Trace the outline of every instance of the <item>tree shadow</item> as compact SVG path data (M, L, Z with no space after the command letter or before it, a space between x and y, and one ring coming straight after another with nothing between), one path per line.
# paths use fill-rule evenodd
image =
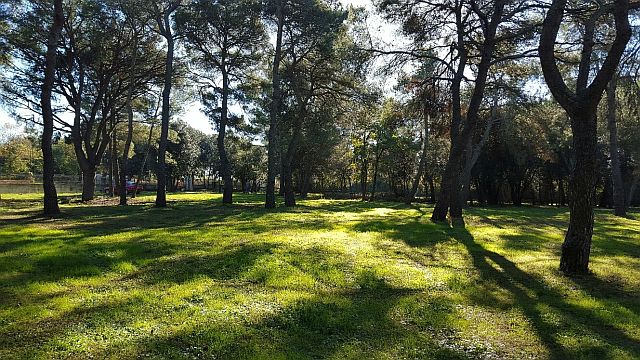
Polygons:
M172 357L181 352L189 358L220 358L233 359L266 358L322 359L329 358L361 359L365 357L380 357L382 352L391 357L398 355L408 358L431 358L464 359L470 355L462 350L453 348L438 340L433 331L427 324L408 326L392 318L394 311L400 304L415 301L420 295L414 290L393 287L371 274L362 274L356 289L336 292L318 293L310 297L296 301L273 314L240 328L229 327L214 323L204 324L164 337L148 338L138 343L138 355ZM446 327L444 317L441 322L434 322L429 325ZM444 300L433 299L430 301L446 304Z
M506 306L514 306L520 309L533 326L537 335L549 352L552 358L563 359L569 358L598 356L607 357L611 356L612 347L618 347L630 352L636 356L640 356L640 344L609 321L588 308L567 301L566 296L547 284L541 279L520 269L517 265L502 255L486 249L474 240L473 236L465 229L451 229L452 236L465 246L472 259L473 265L478 272L484 286L496 285L501 289L506 291L512 296L513 302L509 304L492 299L479 300L472 295L471 299L483 306L495 306L502 310ZM603 340L604 344L581 348L579 353L572 352L559 341L559 337L570 323L572 332L579 331L584 335L596 336ZM563 324L554 324L545 319L544 307L550 308L561 315Z

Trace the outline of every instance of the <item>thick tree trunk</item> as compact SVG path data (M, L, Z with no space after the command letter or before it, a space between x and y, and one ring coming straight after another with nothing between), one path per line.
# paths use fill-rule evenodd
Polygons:
M595 109L584 109L573 114L572 119L573 142L576 158L575 169L570 179L569 188L570 194L569 198L570 218L569 227L562 248L562 254L560 264L560 270L569 274L583 274L588 273L588 268L591 242L593 230L594 215L593 211L597 151L597 123Z
M450 155L442 177L440 193L437 200L431 219L435 222L447 222L447 213L450 213L452 222L463 222L462 217L462 208L460 204L460 182L461 164L464 146L458 139L454 139L452 146Z
M283 26L284 21L283 8L283 0L278 0L276 11L277 23L276 42L272 74L272 81L273 89L268 136L268 168L266 189L265 204L265 208L276 208L275 182L278 166L277 162L278 156L278 121L280 105L280 67L282 48Z
M610 81L607 90L607 115L609 135L609 147L611 159L611 176L613 196L614 215L624 217L626 216L626 207L625 192L620 163L620 157L618 149L617 130L616 107L616 97L617 77L615 74Z
M95 196L95 183L96 167L90 167L90 168L82 170L82 178L83 182L82 191L82 201L84 202L93 200Z
M47 43L47 51L45 57L45 63L44 78L40 100L44 127L41 144L41 148L43 156L43 180L44 202L43 213L48 216L55 215L60 213L54 179L54 160L52 148L53 124L54 119L51 102L51 99L55 77L56 55L57 46L64 20L62 0L54 0L54 8L53 21L49 31Z
M159 22L161 26L163 34L167 42L167 53L165 63L164 86L162 96L162 104L161 131L158 151L157 172L157 187L155 205L157 207L166 207L166 191L167 184L166 161L166 152L168 141L168 135L170 116L170 101L173 73L173 67L175 40L171 31L171 13L167 12Z

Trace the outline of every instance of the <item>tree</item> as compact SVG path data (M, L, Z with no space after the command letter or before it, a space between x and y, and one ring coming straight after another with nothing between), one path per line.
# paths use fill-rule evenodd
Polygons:
M266 41L266 35L261 22L261 9L260 2L253 0L224 0L213 2L206 0L198 0L178 16L177 21L186 39L188 48L195 53L195 60L205 73L197 74L204 88L203 99L218 129L217 148L220 159L220 169L224 183L223 203L228 204L232 203L233 184L232 175L232 167L225 146L225 139L228 127L232 125L229 112L229 101L242 99L241 84L245 84L260 63L261 58Z
M437 222L446 221L448 213L452 222L463 224L461 194L462 189L460 176L465 164L465 155L477 127L479 112L484 100L484 94L491 68L500 62L530 54L531 50L526 48L532 32L529 10L536 6L535 2L498 0L479 2L471 0L453 1L437 1L404 0L400 1L382 1L379 6L390 19L402 21L404 33L412 37L414 45L413 50L382 52L420 61L434 61L438 64L435 79L450 82L451 118L450 130L451 146L447 163L442 179L440 194L432 215L432 220ZM464 98L465 85L469 83L468 72L472 72L473 84L468 86L469 96Z
M607 85L615 73L631 35L631 29L629 23L629 0L616 0L608 3L604 6L592 7L586 4L578 10L586 11L589 15L577 21L583 28L575 91L567 85L560 71L556 58L556 45L561 24L570 7L567 0L553 0L546 14L540 38L539 49L540 62L545 80L553 97L565 110L570 118L575 156L575 167L571 175L569 187L569 200L570 216L569 227L563 243L560 264L560 270L567 274L588 274L589 259L594 219L593 211L596 163L597 125L597 107ZM601 19L612 12L615 23L615 37L612 42L605 60L593 77L592 59L598 26L604 26Z
M44 200L44 214L49 216L59 214L60 212L58 204L56 187L54 181L54 160L52 146L52 139L54 128L54 123L52 105L52 96L54 81L57 56L57 49L62 27L65 20L63 12L63 4L62 0L54 0L52 23L49 30L45 59L44 74L40 99L44 127L42 137L41 147L43 156L43 178Z
M173 20L175 13L182 3L182 0L170 0L165 3L153 2L153 13L156 21L158 33L163 36L167 44L167 51L165 61L164 80L162 96L161 129L156 173L157 177L157 188L155 204L156 207L166 207L166 187L167 183L166 162L166 153L168 138L171 106L170 102L172 85L174 73L174 56L176 37L173 30L174 21Z
M280 112L281 99L280 76L280 69L282 58L283 31L285 22L284 13L285 0L276 0L271 5L268 12L275 21L276 31L276 41L273 58L272 69L272 92L269 116L268 143L267 158L267 179L265 201L265 208L276 208L275 182L278 165L278 139L279 135L278 128Z

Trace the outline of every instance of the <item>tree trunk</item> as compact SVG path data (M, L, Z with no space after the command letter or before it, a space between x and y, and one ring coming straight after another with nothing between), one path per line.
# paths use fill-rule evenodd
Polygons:
M617 77L615 74L610 81L607 90L607 115L609 135L609 147L611 159L611 176L613 195L614 214L617 216L626 217L626 207L625 192L620 163L620 157L618 149L617 130L616 107L616 97Z
M297 116L294 122L291 137L284 157L282 163L282 169L283 173L282 175L285 205L286 207L291 207L296 205L294 185L293 182L293 170L292 168L293 158L298 146L298 142L301 136L302 121L306 116L306 104L309 99L308 98L303 101L300 101L301 103Z
M378 149L376 149L376 156L375 156L373 172L372 185L371 194L369 200L372 201L374 200L375 196L378 179L379 162L381 155L381 151Z
M45 57L45 63L44 78L40 100L44 127L41 144L41 148L43 155L43 170L44 214L48 216L55 215L60 213L54 179L54 160L52 148L53 124L54 119L51 102L52 91L55 78L56 56L57 47L64 20L62 0L54 0L54 8L53 21L48 35L47 46L47 51Z
M155 205L157 207L166 207L166 191L167 184L166 161L166 152L168 140L168 135L170 116L170 101L173 73L173 67L175 40L171 31L171 12L167 11L158 21L162 31L161 31L167 42L167 53L165 63L164 86L162 96L162 104L161 131L158 151L157 172L157 187Z
M640 180L640 176L635 176L632 181L629 190L627 197L627 202L626 207L630 207L634 198L636 189L639 181Z
M231 170L231 166L227 154L224 142L226 131L228 112L229 81L227 72L223 69L222 73L223 81L222 101L221 114L219 126L219 130L217 140L217 144L221 165L221 174L224 182L223 197L223 204L232 204L233 184ZM223 56L222 63L224 67L225 60Z
M277 23L276 42L272 74L272 81L273 89L268 136L268 166L266 190L265 203L265 208L276 208L275 179L277 174L278 144L278 121L280 105L280 67L282 48L283 26L284 21L283 8L283 0L278 0L276 11Z
M133 107L132 107L134 83L133 82L137 60L138 34L134 32L134 42L132 48L130 71L130 83L127 90L127 95L126 104L128 121L127 124L127 136L125 141L123 155L120 164L120 198L119 205L126 206L127 204L126 175L128 158L133 136ZM137 190L137 184L133 191L134 197Z
M149 135L147 141L147 146L144 159L140 168L138 176L136 180L135 189L136 187L136 192L134 192L133 197L137 196L136 195L137 189L141 180L150 152L152 136L153 135L154 123L152 123L150 127Z
M292 207L296 205L294 188L293 185L293 177L291 165L290 163L284 163L282 171L283 169L282 179L284 186L284 196L285 206Z
M593 213L596 164L597 126L596 111L604 90L616 71L631 35L631 28L629 22L629 0L616 0L612 10L615 21L615 37L599 70L593 77L591 67L596 25L600 17L599 13L585 20L580 63L574 92L566 84L556 62L556 42L566 9L567 0L553 0L544 20L539 45L539 56L544 77L553 96L565 110L571 119L574 150L576 158L575 167L569 181L569 195L570 223L562 248L560 270L568 274L587 274L594 217ZM593 79L590 85L588 79Z
M461 219L461 208L459 199L460 193L460 178L462 154L462 149L463 145L458 141L454 140L452 146L450 155L442 177L440 193L433 211L431 219L435 222L447 222L447 213L450 212L453 221L454 215ZM454 204L457 209L453 209ZM452 209L450 210L450 205Z
M115 155L114 157L115 132L112 136L108 146L109 158L109 164L108 175L109 179L108 190L108 196L111 197L115 196L115 191L114 191L116 179L115 181L114 176L114 167L115 159L114 161ZM110 125L113 127L113 124Z
M487 24L484 43L480 52L481 56L476 76L474 89L470 99L464 124L462 131L458 134L457 127L453 125L459 122L460 110L456 111L452 117L452 129L457 130L451 132L451 152L442 178L441 195L432 214L432 220L436 222L442 222L446 221L448 211L453 225L464 225L464 220L462 216L460 175L463 169L465 149L472 136L478 120L478 114L484 95L488 76L492 63L496 41L496 35L497 29L502 20L502 15L506 1L496 1L490 20ZM456 97L455 106L459 109L459 88ZM458 32L463 31L458 28Z
M363 134L363 146L361 150L362 161L362 165L360 177L361 197L362 201L366 200L367 193L368 175L368 151L367 146L368 136Z
M585 110L575 112L572 117L573 144L575 151L576 159L575 168L569 183L569 198L570 220L569 227L563 244L560 265L560 270L569 274L588 274L588 268L594 218L593 208L595 199L594 194L597 154L597 122L595 109Z
M82 178L83 182L82 193L82 201L84 202L93 200L95 196L95 183L96 167L90 167L90 168L82 170Z
M408 206L414 201L420 182L423 177L424 172L426 167L428 150L429 140L429 131L430 117L428 113L427 113L424 119L424 129L422 145L422 151L420 157L419 165L414 179L411 188L406 197L405 202ZM425 197L426 199L426 192Z

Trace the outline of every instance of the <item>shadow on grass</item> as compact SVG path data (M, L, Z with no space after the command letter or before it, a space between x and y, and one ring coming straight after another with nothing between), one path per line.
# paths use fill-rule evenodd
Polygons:
M297 301L274 314L248 324L239 323L225 325L206 323L163 337L149 338L137 344L139 356L240 359L255 358L266 358L322 359L327 358L357 359L381 357L381 353L391 357L463 359L469 357L464 351L447 347L436 339L430 331L421 332L415 328L411 328L391 318L393 311L407 302L416 303L419 295L413 290L392 287L373 275L364 273L358 280L360 286L355 290L327 293L319 293L309 298ZM431 325L446 327L444 320Z
M634 356L640 356L640 344L605 318L586 307L568 302L565 295L547 285L545 281L520 269L517 265L502 255L486 249L474 240L473 236L465 229L450 229L452 236L465 246L473 261L473 265L479 274L484 286L496 285L510 294L512 298L512 305L520 309L533 326L538 337L544 344L553 358L560 359L588 357L589 358L608 358L612 356L611 351L615 348L620 348L630 352ZM576 352L568 349L558 340L563 331L571 331L575 335L591 337L595 336L603 340L597 345L581 347ZM561 314L562 324L553 324L547 320L543 311L544 306ZM496 300L492 301L481 301L482 306L496 306L503 310L505 304ZM590 287L589 293L593 294L598 285L586 279L582 286ZM600 283L600 291L610 287ZM483 291L475 287L472 291Z

